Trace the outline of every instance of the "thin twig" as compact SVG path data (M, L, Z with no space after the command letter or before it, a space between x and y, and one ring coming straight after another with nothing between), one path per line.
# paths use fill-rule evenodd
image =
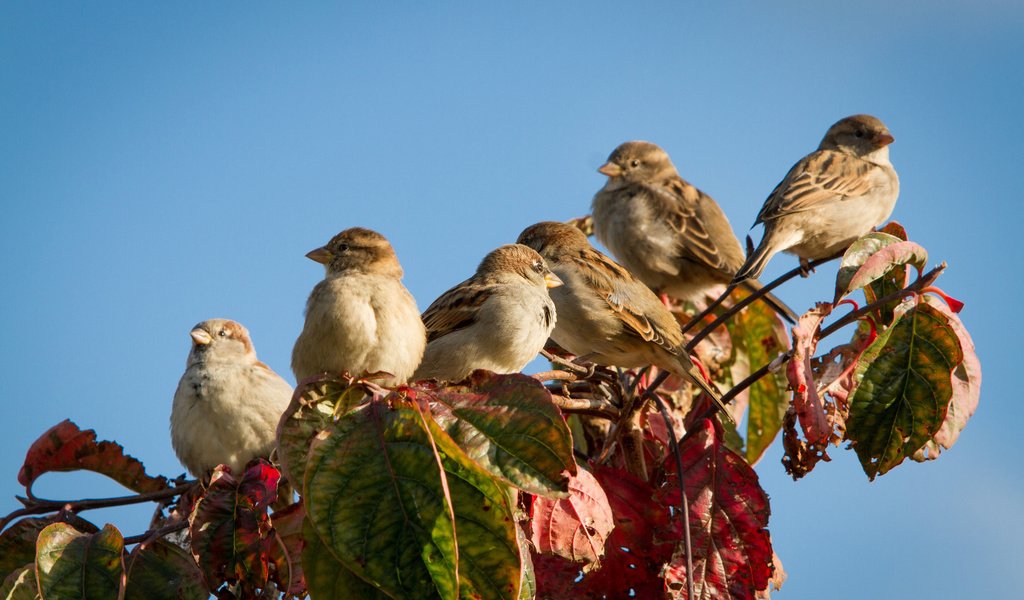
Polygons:
M74 500L59 500L18 498L26 507L15 511L0 519L0 531L16 518L28 515L42 514L66 509L70 512L135 504L149 502L178 496L193 488L195 481L189 483L151 492L121 497Z
M819 332L818 339L823 339L852 323L879 307L902 298L907 295L918 293L925 288L929 287L935 280L948 266L943 262L932 270L922 275L914 282L905 288L881 298L845 315ZM776 371L792 357L793 351L791 350L778 356L769 363L755 371L723 395L721 399L723 404L727 404L733 399L760 379L769 374ZM698 422L705 418L711 418L719 409L719 405L713 404L694 422ZM682 438L686 439L690 432L688 431Z
M140 535L126 537L123 542L125 546L146 541L151 538L161 538L167 535L187 528L189 524L188 520L182 520L155 530L150 530Z
M613 420L618 420L620 415L619 409L607 401L594 398L569 397L553 394L551 396L553 402L557 406L564 412L589 415L605 418Z
M720 315L710 324L697 333L687 344L685 348L686 352L691 352L705 338L720 325L744 308L779 286L802 273L840 257L841 254L812 261L807 264L806 268L802 265L789 271L755 291L732 306ZM712 305L719 305L735 286L730 285L726 290ZM684 332L689 330L690 324L688 324Z

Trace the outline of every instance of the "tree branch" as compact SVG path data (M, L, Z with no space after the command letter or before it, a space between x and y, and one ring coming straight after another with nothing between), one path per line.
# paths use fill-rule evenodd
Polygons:
M178 496L192 489L198 482L192 481L168 488L146 493L118 497L75 500L53 500L36 498L32 499L17 497L26 507L14 511L0 520L0 532L4 529L6 525L15 519L23 516L41 514L63 510L75 513L86 510L128 505L161 500Z
M844 316L820 331L818 336L819 340L823 339L852 323L879 307L902 298L908 295L919 293L924 289L932 285L936 278L948 267L944 261L938 266L919 277L916 281L904 288L874 301ZM728 391L721 398L722 404L727 404L746 389L765 376L776 371L791 359L794 351L790 350L780 355L751 374ZM713 404L693 422L699 422L705 418L711 418L719 409L719 405ZM683 437L684 441L690 435L691 431L687 431Z

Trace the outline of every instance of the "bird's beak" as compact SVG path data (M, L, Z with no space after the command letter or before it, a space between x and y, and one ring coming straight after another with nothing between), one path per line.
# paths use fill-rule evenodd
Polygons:
M609 161L607 162L598 169L598 173L599 172L609 177L616 177L622 174L623 170L620 166L614 163Z
M325 247L321 247L311 251L306 254L306 257L318 263L326 265L330 262L333 257L332 253Z
M545 284L548 289L554 288L563 285L563 281L552 272L549 272L544 275Z
M209 345L212 341L212 336L207 331L197 328L191 331L190 335L193 341L194 345Z
M881 147L886 146L894 142L894 138L891 134L887 133L880 133L875 138L875 142Z

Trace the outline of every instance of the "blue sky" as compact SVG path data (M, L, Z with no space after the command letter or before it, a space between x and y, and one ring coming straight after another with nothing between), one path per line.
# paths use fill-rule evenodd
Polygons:
M45 429L66 417L122 444L154 473L179 474L167 431L171 399L188 351L190 326L209 317L232 317L250 327L259 356L290 380L289 358L307 294L323 270L302 255L350 225L371 226L392 239L421 308L472 271L481 257L535 221L583 215L603 179L595 170L616 144L632 138L662 144L686 178L716 198L742 236L766 196L793 162L814 148L832 121L863 111L882 117L896 138L891 154L903 187L894 217L949 270L938 283L968 305L961 315L975 339L985 374L981 405L956 447L931 465L907 464L869 484L851 452L833 451L834 459L797 484L786 479L777 444L757 469L772 500L773 542L790 576L779 598L1007 597L1018 592L1019 541L1024 535L1024 480L1014 441L1024 416L1013 379L1019 323L1013 312L1022 287L1010 268L1022 259L1019 240L1024 42L1024 3L948 1L842 3L558 3L502 7L388 5L371 9L323 3L297 9L247 4L4 3L0 5L0 266L4 281L0 329L0 395L6 408L0 435L0 513L15 509L16 475L26 448ZM53 475L39 482L40 495L79 498L120 492L97 476ZM834 267L784 288L780 295L799 310L830 296ZM118 524L129 535L145 530L149 510L136 507L92 515ZM764 278L792 267L793 258L778 257Z

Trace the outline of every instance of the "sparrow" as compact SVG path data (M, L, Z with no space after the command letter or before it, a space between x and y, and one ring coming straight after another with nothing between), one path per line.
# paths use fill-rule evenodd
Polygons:
M881 120L869 115L854 115L840 120L829 128L818 148L795 164L766 200L753 225L764 223L764 233L760 243L736 274L734 282L758 277L774 254L783 251L799 256L801 263L835 255L887 219L895 206L899 191L899 179L889 159L889 145L895 140Z
M180 461L194 476L203 477L218 465L225 464L237 475L253 457L268 457L276 445L276 431L278 423L292 396L292 387L268 366L258 360L247 329L235 321L224 319L212 319L197 324L190 332L192 343L184 372L175 391L170 419L171 444Z
M547 290L562 284L561 280L551 272L544 260L535 250L522 245L514 244L500 247L485 256L473 276L447 291L431 304L423 314L422 319L427 329L427 345L423 360L412 379L434 379L456 381L464 379L475 369L485 369L501 374L519 372L542 350L556 323L556 310Z
M298 382L323 372L342 373L358 376L383 372L391 376L382 378L381 384L391 386L405 383L420 364L426 343L426 333L413 297L401 282L403 270L390 243L384 236L372 230L356 227L341 231L325 245L306 254L308 258L325 266L325 278L315 286L307 301L304 327L294 344L291 365Z
M564 285L550 291L558 316L551 338L560 346L572 354L603 364L631 368L652 364L677 375L687 377L717 402L721 399L717 391L701 375L683 350L683 335L678 321L652 290L623 267L593 247L582 232L571 225L554 222L541 222L526 228L519 236L518 243L531 247L542 256Z
M715 200L682 178L666 152L655 144L643 141L629 141L618 146L598 171L608 177L606 184L592 199L592 213L595 236L618 261L652 289L679 299L700 302L718 286L730 283L744 261L744 252L727 218ZM796 322L796 314L776 297L768 293L763 298L778 313L791 322ZM748 280L745 287L752 292L761 287L756 280Z

